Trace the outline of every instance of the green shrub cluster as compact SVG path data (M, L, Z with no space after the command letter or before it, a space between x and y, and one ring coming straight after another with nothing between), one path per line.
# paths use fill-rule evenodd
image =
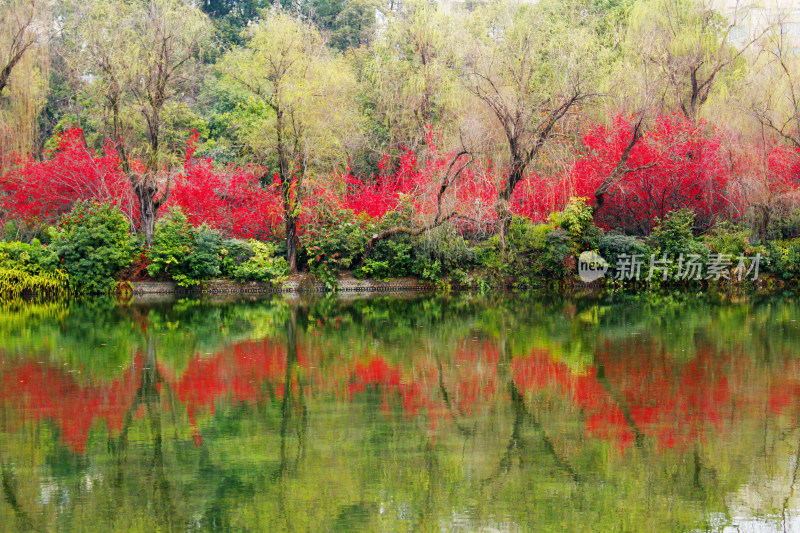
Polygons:
M120 211L110 204L93 201L78 201L69 214L63 217L57 226L50 230L52 249L60 259L61 265L70 275L74 288L80 292L99 293L109 291L114 285L114 274L132 263L134 251L139 247L136 240L129 232L130 225Z
M771 241L766 248L766 263L765 270L773 274L781 280L788 281L796 283L800 282L800 238L788 240Z
M59 259L52 247L47 246L34 239L30 244L19 242L0 242L0 300L18 298L26 294L31 294L51 296L61 296L68 293L70 286L69 274L63 269L59 268Z
M242 281L269 281L276 285L284 280L288 272L288 264L285 258L275 256L276 249L275 245L251 240L227 239L216 230L204 225L197 228L192 227L185 214L178 208L173 208L158 220L153 244L147 254L149 275L153 277L166 277L173 280L181 286L190 286L198 284L205 280L222 277Z
M526 218L513 217L506 239L506 248L502 251L498 235L494 236L477 246L477 255L485 273L487 282L494 285L508 285L514 280L519 288L532 288L550 280L565 280L571 272L570 259L573 255L575 244L567 231L555 228L552 224L535 224Z
M300 238L306 257L306 261L310 271L330 289L335 289L337 274L342 271L354 268L359 264L371 235L375 232L375 222L365 214L356 216L351 210L341 210L321 216L314 217L315 222L307 226Z
M394 228L411 226L408 213L401 212L389 213L378 222L364 214L356 215L351 211L344 210L315 217L316 222L306 228L301 238L309 270L330 289L335 289L337 276L341 271L352 270L355 276L360 278L389 279L407 276L414 276L433 281L437 281L449 275L463 275L464 269L475 264L474 252L463 237L456 234L454 229L442 226L420 236L416 236L401 232L376 241L365 260L365 252L373 236Z

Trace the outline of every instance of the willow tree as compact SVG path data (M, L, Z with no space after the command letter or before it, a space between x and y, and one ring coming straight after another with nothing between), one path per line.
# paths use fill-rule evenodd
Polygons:
M524 179L533 164L539 160L564 118L600 90L599 81L608 58L598 40L593 18L586 2L574 1L566 3L544 0L535 4L494 4L476 11L469 21L467 51L464 61L464 79L467 87L490 110L490 114L504 135L507 161L506 175L499 184L495 207L501 246L505 247L505 239L511 220L510 202L516 186Z
M744 54L767 30L767 24L759 33L747 33L748 6L738 0L728 3L729 8L724 15L715 9L720 3L712 0L638 0L631 9L625 45L628 75L640 78L627 84L628 89L647 93L645 98L667 112L680 112L695 121L702 107L717 93L723 93L744 70Z
M777 13L778 18L767 36L757 44L755 56L745 77L736 91L736 108L751 121L736 130L740 140L734 146L741 155L733 169L738 176L739 193L745 201L760 239L765 242L772 231L774 223L800 205L800 191L797 186L796 167L800 152L800 57L797 52L797 38L790 18L784 19L786 13Z
M448 16L439 4L413 0L403 3L397 10L388 14L388 22L371 47L357 50L353 53L358 73L365 114L379 148L392 155L397 155L405 150L417 151L425 146L428 128L433 127L446 141L454 131L464 109L463 87L459 84L455 35L458 29L456 16Z
M37 129L37 119L46 99L48 74L49 12L47 2L40 0L0 0L0 173L4 170L5 158L12 152L24 153L34 151Z
M193 2L181 0L92 0L88 3L76 4L70 12L66 31L69 42L69 59L85 84L84 90L95 100L101 102L103 132L113 143L119 157L121 169L127 177L139 204L141 230L148 246L152 244L157 213L169 194L171 168L176 164L189 131L170 131L170 121L182 112L197 77L199 53L211 30L207 19Z
M319 32L308 23L279 12L263 19L249 28L247 44L230 51L219 64L223 79L238 98L240 103L239 120L239 137L257 158L277 175L282 202L288 261L293 272L297 270L297 223L303 198L309 179L315 176L334 175L344 170L350 147L359 134L357 115L353 108L355 81L348 64L338 55L327 48Z

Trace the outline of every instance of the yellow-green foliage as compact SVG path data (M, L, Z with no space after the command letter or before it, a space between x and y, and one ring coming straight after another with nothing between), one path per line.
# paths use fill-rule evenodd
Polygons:
M69 291L70 283L69 275L63 270L57 267L58 261L56 254L47 247L35 240L30 244L16 242L0 243L0 301L5 301L17 299L25 293L31 293L39 295L56 296L64 295Z
M69 277L63 270L44 271L33 273L28 272L22 268L4 264L0 269L0 300L11 300L19 298L23 293L30 292L39 295L57 296L64 295L68 292L69 284Z

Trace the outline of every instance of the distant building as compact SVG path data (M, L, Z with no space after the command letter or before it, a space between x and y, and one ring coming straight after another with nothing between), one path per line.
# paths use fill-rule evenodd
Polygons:
M796 0L712 0L711 5L738 25L731 32L729 38L732 43L739 45L745 45L761 35L770 28L780 31L784 37L795 50L800 52L800 3Z

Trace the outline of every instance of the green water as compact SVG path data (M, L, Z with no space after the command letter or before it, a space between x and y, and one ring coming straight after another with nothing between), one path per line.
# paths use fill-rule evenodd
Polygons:
M377 531L800 531L798 476L800 442L800 301L791 297L753 298L738 302L666 298L563 299L547 301L518 297L455 296L302 301L282 298L232 302L189 300L121 305L112 302L31 304L0 309L0 531Z

